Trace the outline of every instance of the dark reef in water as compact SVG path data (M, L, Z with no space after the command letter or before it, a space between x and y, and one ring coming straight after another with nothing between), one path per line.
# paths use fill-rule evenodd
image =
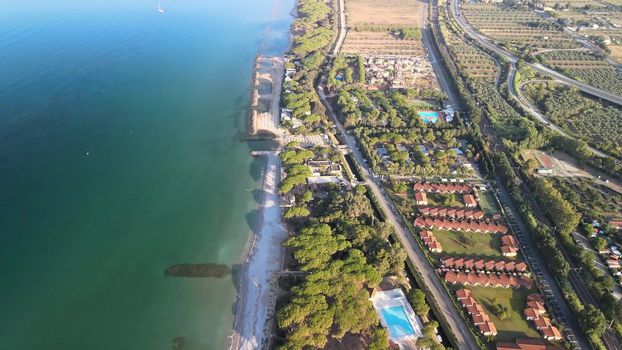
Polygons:
M180 277L213 277L220 278L231 274L231 268L226 265L211 263L205 263L201 264L179 264L170 266L164 271L165 276Z
M175 350L183 350L185 347L186 342L184 337L182 336L177 336L173 338L172 343L172 349Z

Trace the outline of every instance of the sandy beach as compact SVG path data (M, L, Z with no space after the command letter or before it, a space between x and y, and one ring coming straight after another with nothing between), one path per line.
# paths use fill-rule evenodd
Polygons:
M235 321L230 349L242 349L246 350L262 348L265 338L267 321L273 316L275 300L275 282L272 278L275 272L281 269L283 250L281 243L287 236L287 232L281 224L281 209L279 203L278 185L280 181L280 160L275 152L261 152L266 158L259 217L256 230L251 239L252 243L245 261L241 280Z

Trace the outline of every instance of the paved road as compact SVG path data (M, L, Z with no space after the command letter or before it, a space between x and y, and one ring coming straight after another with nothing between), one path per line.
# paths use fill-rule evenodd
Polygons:
M345 4L345 0L339 0L338 5L339 16L338 17L338 35L332 50L331 54L334 56L339 52L342 45L345 39L346 35L346 27Z
M575 86L582 91L592 95L609 101L622 106L622 97L594 87L570 78L554 70L537 63L524 62L533 69L542 73L548 75L569 85ZM500 47L493 43L486 37L477 32L462 16L459 10L459 0L453 0L450 7L457 22L462 28L466 32L483 46L514 64L519 60L518 56Z
M365 178L365 182L377 198L382 210L386 213L387 220L393 227L409 258L418 269L423 279L425 285L429 288L433 295L433 299L449 326L449 331L454 335L458 342L458 349L478 349L476 343L458 311L442 285L440 280L434 269L428 262L423 252L410 231L404 228L405 224L397 213L397 209L387 195L381 188L379 177L374 177L358 148L353 137L347 133L345 129L338 120L331 106L326 101L326 96L322 86L318 86L317 92L327 109L328 113L350 149L355 159L361 167Z

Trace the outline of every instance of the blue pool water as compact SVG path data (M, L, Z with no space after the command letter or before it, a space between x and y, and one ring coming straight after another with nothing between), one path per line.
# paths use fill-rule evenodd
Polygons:
M435 111L421 111L416 113L418 113L418 114L422 119L425 124L438 122L439 118L439 113Z
M404 309L402 306L395 306L381 309L381 312L389 329L390 334L391 338L398 339L406 336L415 334L414 330L408 319Z

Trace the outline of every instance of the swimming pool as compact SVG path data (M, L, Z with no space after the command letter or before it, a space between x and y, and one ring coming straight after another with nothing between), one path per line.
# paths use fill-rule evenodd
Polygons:
M439 118L439 112L435 111L419 111L417 113L425 124L438 122Z
M415 333L413 328L408 319L403 306L399 305L398 306L388 307L384 308L380 310L385 321L389 329L390 334L392 339L399 339L405 336L414 335Z

